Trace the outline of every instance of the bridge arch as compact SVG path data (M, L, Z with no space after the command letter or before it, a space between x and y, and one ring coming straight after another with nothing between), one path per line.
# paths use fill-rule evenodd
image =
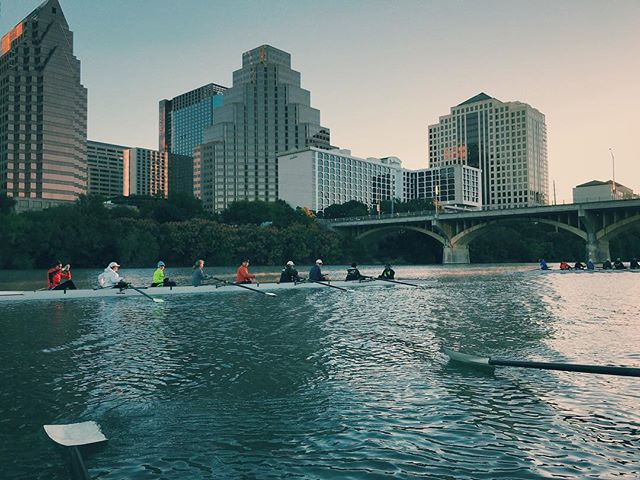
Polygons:
M419 232L437 240L440 244L444 245L448 244L448 239L432 231L420 227L410 226L403 226L397 227L399 226L387 226L375 228L366 231L356 236L356 240L361 240L371 235L385 231L391 231L410 230Z
M632 216L628 217L617 222L596 232L596 241L609 241L628 230L636 226L636 224L640 225L640 213Z
M499 220L497 219L477 224L460 232L451 238L450 242L452 246L468 247L471 242L483 233L486 228L499 224L503 224L508 222L512 222L514 220ZM587 241L588 236L586 231L584 231L579 228L557 221L545 218L529 217L518 219L519 220L525 220L534 223L541 223L551 225L569 232L578 236L585 241Z

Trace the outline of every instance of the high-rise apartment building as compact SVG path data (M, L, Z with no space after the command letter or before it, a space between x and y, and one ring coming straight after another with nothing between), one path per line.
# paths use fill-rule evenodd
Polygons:
M168 194L168 167L167 154L154 150L142 148L132 148L124 150L123 161L123 196L138 195L159 196L166 197Z
M180 95L170 100L165 99L159 102L159 151L193 157L193 151L196 146L202 143L204 130L213 124L215 108L222 106L223 102L223 94L227 87L211 83Z
M309 147L287 153L279 156L279 197L294 207L306 207L318 212L333 204L340 204L355 200L374 208L380 201L392 200L406 201L418 199L432 199L443 207L452 207L464 209L478 209L481 205L481 186L479 169L463 165L454 165L418 170L403 169L400 160L396 157L375 158L371 157L365 159L353 156L350 151L341 149L325 150Z
M176 193L193 195L193 157L136 147L137 148L126 148L123 152L122 175L122 188L120 195L128 196L133 195L162 196L166 198L170 195Z
M76 200L79 195L87 192L87 158L86 154L87 108L87 91L80 80L80 61L73 55L73 37L58 1L47 0L2 37L0 63L0 194L4 193L16 199L16 211L44 208L62 202Z
M488 208L507 208L548 204L548 166L545 116L533 107L522 102L502 102L482 93L452 108L450 114L439 118L439 124L429 125L429 167L439 167L459 164L482 169L483 207Z
M124 151L130 147L88 140L87 145L88 177L88 193L102 196L109 198L123 195L124 157Z
M291 55L266 44L244 53L242 59L242 68L233 73L233 86L224 92L224 105L216 109L213 124L205 133L204 143L196 148L194 158L194 191L208 210L217 211L224 209L232 202L238 200L256 200L273 201L278 198L278 153L310 146L330 148L330 131L320 125L320 112L310 106L310 92L301 88L300 73L291 69Z

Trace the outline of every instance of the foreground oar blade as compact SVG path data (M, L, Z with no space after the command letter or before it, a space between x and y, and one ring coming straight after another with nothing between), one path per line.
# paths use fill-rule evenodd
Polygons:
M63 446L69 447L85 445L107 441L107 439L101 431L97 423L93 421L89 421L80 423L61 425L44 425L43 427L48 436L55 442Z
M492 367L489 363L489 358L466 354L454 351L445 347L441 348L445 354L448 355L451 360L455 362L479 366L487 367L491 368Z

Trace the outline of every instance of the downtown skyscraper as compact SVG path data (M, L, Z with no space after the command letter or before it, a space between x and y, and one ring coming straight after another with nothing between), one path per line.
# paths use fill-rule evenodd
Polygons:
M188 156L192 157L194 148L203 142L203 132L213 124L214 110L223 104L223 94L227 87L211 83L177 96L170 100L164 99L159 102L159 151Z
M87 157L86 153L87 117L87 91L80 80L80 62L73 54L73 35L57 0L47 0L2 37L0 63L0 193L15 198L17 211L45 208L66 201L73 201L87 191Z
M194 163L194 193L209 211L220 211L236 200L256 200L273 201L278 199L278 154L291 150L311 146L326 149L330 148L330 131L320 125L320 112L310 106L310 92L301 88L300 73L291 69L291 55L266 44L244 53L242 59L242 68L233 73L233 86L224 92L224 104L215 110L214 123L205 133L203 144L195 148Z
M544 205L548 203L548 169L546 125L544 114L527 104L520 102L502 102L485 94L481 93L452 108L450 114L440 117L438 124L428 126L429 146L429 167L438 167L460 164L482 169L482 182L483 206L490 208L506 208Z

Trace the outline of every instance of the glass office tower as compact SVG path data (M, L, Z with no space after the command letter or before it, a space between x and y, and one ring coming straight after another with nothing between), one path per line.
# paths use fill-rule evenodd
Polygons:
M227 87L211 83L180 95L170 100L165 99L159 102L159 151L188 156L192 157L195 146L202 143L204 130L213 124L214 110L223 105L223 94Z

